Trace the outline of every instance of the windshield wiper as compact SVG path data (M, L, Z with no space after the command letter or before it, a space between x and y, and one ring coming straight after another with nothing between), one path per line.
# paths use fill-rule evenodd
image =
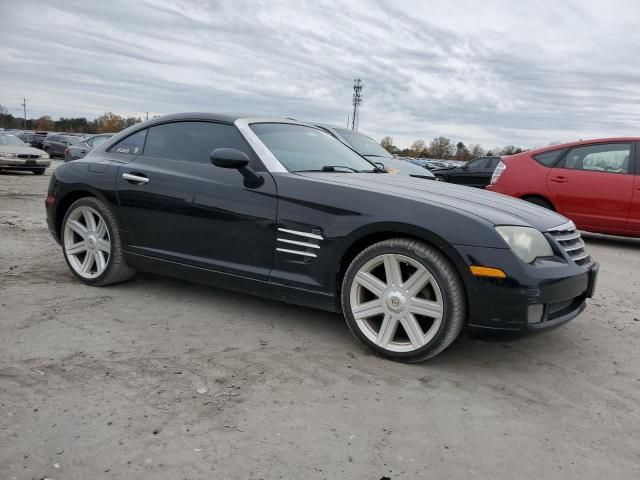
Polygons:
M327 172L333 172L338 171L335 169L343 168L341 169L346 169L352 172L358 173L360 171L351 167L339 165L328 165L322 167L322 171Z

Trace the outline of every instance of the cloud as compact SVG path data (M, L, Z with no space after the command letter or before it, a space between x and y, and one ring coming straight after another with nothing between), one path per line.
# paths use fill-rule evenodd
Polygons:
M363 0L345 2L160 0L97 2L62 0L49 3L5 0L0 6L3 23L0 46L0 103L16 109L25 96L32 116L96 116L108 110L127 115L188 111L235 111L284 116L344 125L349 114L353 77L364 79L360 129L376 138L389 134L403 147L419 137L428 140L439 135L488 146L515 144L526 146L547 145L550 141L603 136L637 135L640 73L634 54L640 39L636 26L640 5L633 1L531 1L443 2Z

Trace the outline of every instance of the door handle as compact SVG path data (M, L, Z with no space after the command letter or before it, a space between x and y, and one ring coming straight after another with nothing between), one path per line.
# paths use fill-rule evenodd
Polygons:
M145 184L149 182L149 178L148 178L144 176L127 173L123 173L121 177L131 183Z
M551 177L550 180L556 183L567 183L568 181L568 179L566 177L562 176L558 176L556 177Z

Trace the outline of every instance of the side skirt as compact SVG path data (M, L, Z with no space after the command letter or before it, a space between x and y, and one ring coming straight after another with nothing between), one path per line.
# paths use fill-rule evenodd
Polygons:
M155 273L184 280L271 299L288 303L334 312L339 312L335 297L329 294L301 289L261 280L253 279L161 259L146 256L129 252L125 252L126 261L132 266L142 271Z

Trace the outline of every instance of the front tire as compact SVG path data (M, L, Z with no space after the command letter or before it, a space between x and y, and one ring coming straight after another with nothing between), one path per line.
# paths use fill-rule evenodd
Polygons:
M445 177L441 175L435 175L436 182L437 181L441 182L445 182L447 181Z
M136 271L126 263L124 258L117 220L107 205L102 201L93 197L86 197L78 200L71 205L67 211L62 224L61 241L65 259L72 273L85 284L97 286L102 286L125 281L134 276Z
M466 299L462 283L453 265L436 249L418 240L396 238L374 244L362 251L352 262L348 268L343 281L341 295L342 307L347 324L353 335L368 348L381 356L402 362L419 362L435 356L449 346L461 332L466 318Z

